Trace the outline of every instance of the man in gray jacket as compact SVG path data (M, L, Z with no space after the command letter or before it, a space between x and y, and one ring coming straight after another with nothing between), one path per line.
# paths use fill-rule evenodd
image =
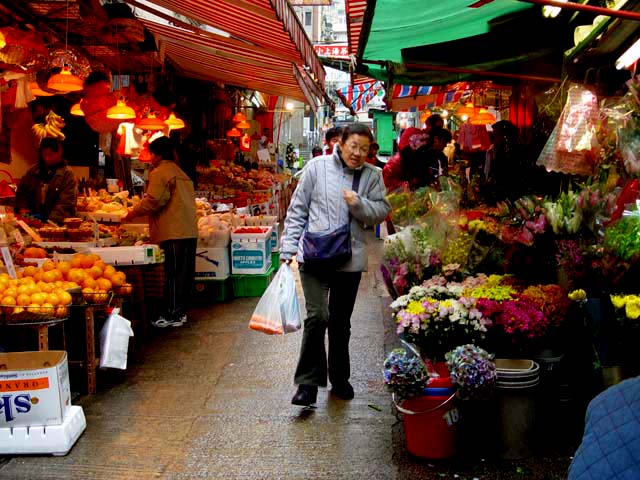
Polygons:
M368 127L362 124L354 124L344 128L338 146L332 154L316 157L307 165L294 194L285 221L280 253L281 261L289 263L297 256L306 305L307 317L304 322L304 329L300 356L295 376L298 389L292 400L292 404L306 406L316 403L318 386L327 386L327 376L332 385L332 393L339 398L350 400L355 394L349 380L350 374L349 345L350 333L350 319L354 306L362 272L367 270L367 254L364 225L374 225L384 220L390 210L380 170L365 162L373 136ZM350 224L351 258L340 266L328 267L305 265L301 244L305 234L329 235L347 224ZM328 329L329 343L328 360L325 348L325 333Z

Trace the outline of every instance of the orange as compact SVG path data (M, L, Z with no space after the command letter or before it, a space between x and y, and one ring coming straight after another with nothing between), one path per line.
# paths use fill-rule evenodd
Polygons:
M114 287L118 288L125 284L126 282L126 275L122 272L116 272L110 279L113 286Z
M28 312L34 314L41 314L41 306L38 304L32 303L34 304L30 304L27 309Z
M26 285L20 285L17 289L17 294L20 295L22 294L31 295L32 292L30 292L30 286Z
M2 298L1 302L3 306L15 306L16 304L16 298L13 296L6 296Z
M26 266L23 271L24 275L29 277L33 277L38 270L38 268L34 266Z
M54 272L54 270L46 270L42 275L42 280L46 283L51 283L55 282L56 278L56 276Z
M33 279L36 283L37 282L42 280L43 273L42 270L39 270L34 274Z
M22 307L14 307L13 310L13 314L18 314L23 312L26 310Z
M69 262L65 261L61 261L57 262L56 267L63 275L67 274L71 268L71 264Z
M89 288L90 289L96 289L97 285L97 281L92 278L93 277L87 276L83 282L82 285L83 289Z
M60 301L59 296L55 293L49 293L46 298L46 303L48 303L54 306L55 306L59 305Z
M94 264L96 260L95 255L89 254L91 255L85 255L83 259L82 260L82 268L86 269L90 269Z
M46 301L47 297L47 293L42 293L38 292L33 294L32 294L30 299L32 304L42 305Z
M71 295L67 292L66 291L62 291L58 293L59 300L59 304L62 305L67 305L71 304L72 300L72 299Z
M99 278L97 281L97 286L98 288L107 292L111 290L112 288L112 282L105 278Z
M5 299L8 297L12 297L14 300L14 306L15 304L15 298L17 297L18 293L16 288L14 287L8 287L4 292ZM4 301L2 304L5 305Z
M22 279L23 277L23 273L22 271L18 271L17 270L16 275L18 279Z
M46 272L53 270L55 268L55 264L53 260L49 259L48 259L43 262L41 269Z
M120 293L123 295L129 295L132 293L133 287L131 283L124 283L120 289Z
M68 276L68 280L75 283L80 284L83 282L86 277L85 271L79 268L72 268L69 273Z
M16 300L16 304L19 306L27 306L31 303L31 299L29 295L25 294L19 294Z
M56 310L54 306L49 303L43 303L41 307L41 314L45 315L52 316L56 313Z
M82 268L83 266L85 255L83 254L77 254L72 257L70 264L71 268Z
M88 275L90 275L93 279L97 279L103 276L103 270L99 267L95 265L88 269L87 271Z
M108 298L108 293L102 290L96 290L93 297L95 303L106 303L109 297Z
M68 312L68 308L65 306L58 306L55 313L56 317L61 318L63 318L67 316Z
M107 279L111 279L112 276L116 273L116 269L112 266L111 265L107 265L104 269L103 274L102 276Z
M99 267L103 270L107 267L107 265L104 261L100 259L101 260L97 260L94 264L94 266L98 266Z

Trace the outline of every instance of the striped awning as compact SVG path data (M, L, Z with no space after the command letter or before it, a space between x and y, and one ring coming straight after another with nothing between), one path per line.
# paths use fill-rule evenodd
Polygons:
M324 93L324 69L304 31L287 0L149 0L154 4L195 21L195 25L177 21L170 25L154 22L147 18L139 18L159 41L161 51L172 62L188 75L261 91L269 94L289 97L314 105L320 102L318 93ZM227 32L230 36L220 35L199 27L196 22ZM139 3L133 0L126 0L132 5L142 7Z
M363 24L365 12L367 7L367 0L345 0L345 6L347 25L348 39L349 53L353 55L357 54L361 32Z

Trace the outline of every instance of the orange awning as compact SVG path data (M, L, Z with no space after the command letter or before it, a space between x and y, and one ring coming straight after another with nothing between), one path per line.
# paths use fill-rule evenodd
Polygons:
M256 90L269 94L289 97L314 105L321 103L317 91L324 92L324 70L304 31L287 0L219 0L213 1L191 0L150 0L153 4L228 33L230 37L213 33L203 28L178 21L172 25L156 22L146 18L139 18L156 37L165 56L187 75ZM126 0L130 4L156 14L153 10L133 0ZM308 87L311 82L317 89Z

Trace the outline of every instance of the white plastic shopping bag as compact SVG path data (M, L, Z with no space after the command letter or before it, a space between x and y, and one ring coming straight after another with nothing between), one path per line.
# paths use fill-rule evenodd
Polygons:
M129 338L134 335L130 321L119 315L119 309L113 309L104 326L101 331L100 338L101 353L100 364L100 368L115 368L125 370L127 366L127 362Z
M294 332L300 329L302 316L297 294L293 272L288 264L282 264L279 270L261 298L252 315L249 328L269 334L282 334Z

